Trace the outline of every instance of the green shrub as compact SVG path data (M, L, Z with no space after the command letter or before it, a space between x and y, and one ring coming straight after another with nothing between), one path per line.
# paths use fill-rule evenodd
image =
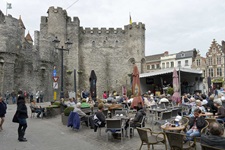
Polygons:
M169 94L172 96L174 92L172 87L168 87L167 92Z
M64 111L64 115L67 116L69 116L70 112L74 110L74 107L67 107Z
M55 102L51 105L58 105L56 106L60 107L60 102Z
M131 98L132 92L131 88L130 90L129 88L127 91L127 97L130 98Z

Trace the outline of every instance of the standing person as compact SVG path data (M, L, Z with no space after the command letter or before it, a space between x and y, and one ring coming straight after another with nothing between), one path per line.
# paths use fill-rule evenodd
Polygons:
M42 104L43 100L44 95L42 91L40 93L40 101Z
M6 101L6 102L8 105L8 101L10 97L10 94L8 90L5 95Z
M27 122L26 119L28 118L28 114L26 105L25 104L25 99L23 95L21 95L18 97L17 106L17 113L18 113L17 115L19 123L18 132L18 140L21 142L25 142L28 140L25 138L24 137L27 126Z
M39 103L39 91L37 91L36 94L36 102Z
M0 125L0 131L3 130L2 125L3 125L6 112L7 106L5 102L4 102L2 97L0 97L0 120L1 118Z
M11 94L12 98L12 103L15 104L16 102L16 94L14 90L13 90Z
M29 95L30 95L30 103L33 99L33 93L31 91Z
M103 99L107 99L107 94L105 90L103 94Z

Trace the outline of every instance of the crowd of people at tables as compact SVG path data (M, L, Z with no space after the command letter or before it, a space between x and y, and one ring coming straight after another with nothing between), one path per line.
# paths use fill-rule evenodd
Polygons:
M183 114L190 118L189 124L190 128L186 133L187 137L184 142L191 140L195 137L199 137L201 134L201 129L206 125L204 113L209 112L213 113L214 117L219 123L216 122L210 125L209 130L209 135L205 135L201 136L204 142L210 145L214 145L214 141L217 142L219 146L225 146L225 138L221 136L223 136L224 128L220 123L225 122L225 109L222 105L222 101L225 100L225 95L215 95L213 94L208 97L204 94L196 93L193 95L187 94L183 94L181 100L182 101L178 104L190 107L190 111ZM74 112L78 113L80 117L86 124L88 127L88 120L90 116L83 112L81 108L91 108L97 105L98 109L94 116L95 132L97 129L97 127L104 127L106 122L104 112L103 114L104 107L108 107L108 110L111 111L114 109L124 108L123 107L122 103L126 103L130 105L132 103L133 97L132 95L129 99L126 95L120 96L115 92L109 95L105 91L102 96L102 100L93 101L89 95L82 95L81 98L82 98L80 102L77 102L74 98L70 98L68 102L63 102L64 106L69 107L74 107ZM125 126L127 127L129 122L133 127L138 122L140 123L142 119L146 114L146 108L163 102L173 102L170 94L165 95L163 94L158 97L158 99L149 91L142 95L142 98L144 105L138 105L138 110L134 118L129 119ZM218 137L224 143L218 141Z

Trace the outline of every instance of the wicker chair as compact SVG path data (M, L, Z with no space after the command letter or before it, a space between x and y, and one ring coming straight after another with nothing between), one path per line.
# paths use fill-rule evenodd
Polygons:
M165 144L165 150L167 150L166 138L165 133L161 132L155 133L157 132L153 132L150 128L137 128L138 133L142 143L141 144L140 148L138 149L141 150L142 146L142 145L146 145L148 146L148 150L150 150L150 145L152 145L153 150L154 148L153 144L154 145L157 144L161 142L161 143ZM161 135L164 137L159 137L159 135ZM149 135L150 133L150 137Z
M181 133L170 132L166 132L166 134L170 147L171 150L188 150L194 148L196 149L196 142L194 141L189 141L185 143L183 142L183 138L184 140L186 135Z
M201 146L202 150L225 150L223 149L214 147L207 145L201 144Z
M214 118L205 118L205 121L206 119L209 123L210 125L212 122L216 122L216 119Z

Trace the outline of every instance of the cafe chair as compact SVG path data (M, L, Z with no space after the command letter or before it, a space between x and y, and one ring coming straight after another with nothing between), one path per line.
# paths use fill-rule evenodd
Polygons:
M205 121L206 119L209 123L210 124L217 121L216 120L215 118L205 118Z
M172 118L175 118L178 114L178 109L172 109Z
M30 106L31 112L31 118L34 118L35 117L36 111L34 107Z
M165 105L165 108L169 107L169 104L171 103L167 102L162 102L160 103Z
M163 143L165 146L165 150L167 150L167 146L165 133L161 132L154 132L149 128L138 128L137 126L137 130L141 141L141 145L139 149L140 150L141 150L142 146L143 145L147 145L148 149L149 150L150 150L150 146L151 144L153 149L154 149L154 145L158 144L159 143Z
M201 129L201 136L203 134L207 134L208 132L209 123L206 119L206 124L204 128ZM201 140L201 138L199 137L195 137L195 141L198 142L202 141Z
M202 150L225 150L223 149L214 147L207 145L201 144L201 146Z
M122 142L124 135L124 131L125 131L123 123L124 122L120 119L117 120L116 118L115 120L114 119L110 120L106 120L106 126L107 140L108 142L109 132L114 133L119 133L121 136L121 142Z
M130 133L132 133L132 136L134 136L134 129L138 128L136 127L143 128L145 125L146 116L143 116L143 117L140 123L135 123L136 126L135 127L131 127L129 123Z
M164 103L160 103L162 104L157 104L157 106L161 109L166 109L166 107Z
M161 112L161 115L159 119L155 121L155 125L157 125L158 123L159 127L164 124L168 121L168 123L172 116L172 111L163 111L165 112Z
M185 134L172 132L166 132L166 134L169 144L171 150L178 150L176 149L183 150L189 150L193 148L195 148L195 150L196 150L196 142L194 141L187 141L185 144L184 140L186 136Z

